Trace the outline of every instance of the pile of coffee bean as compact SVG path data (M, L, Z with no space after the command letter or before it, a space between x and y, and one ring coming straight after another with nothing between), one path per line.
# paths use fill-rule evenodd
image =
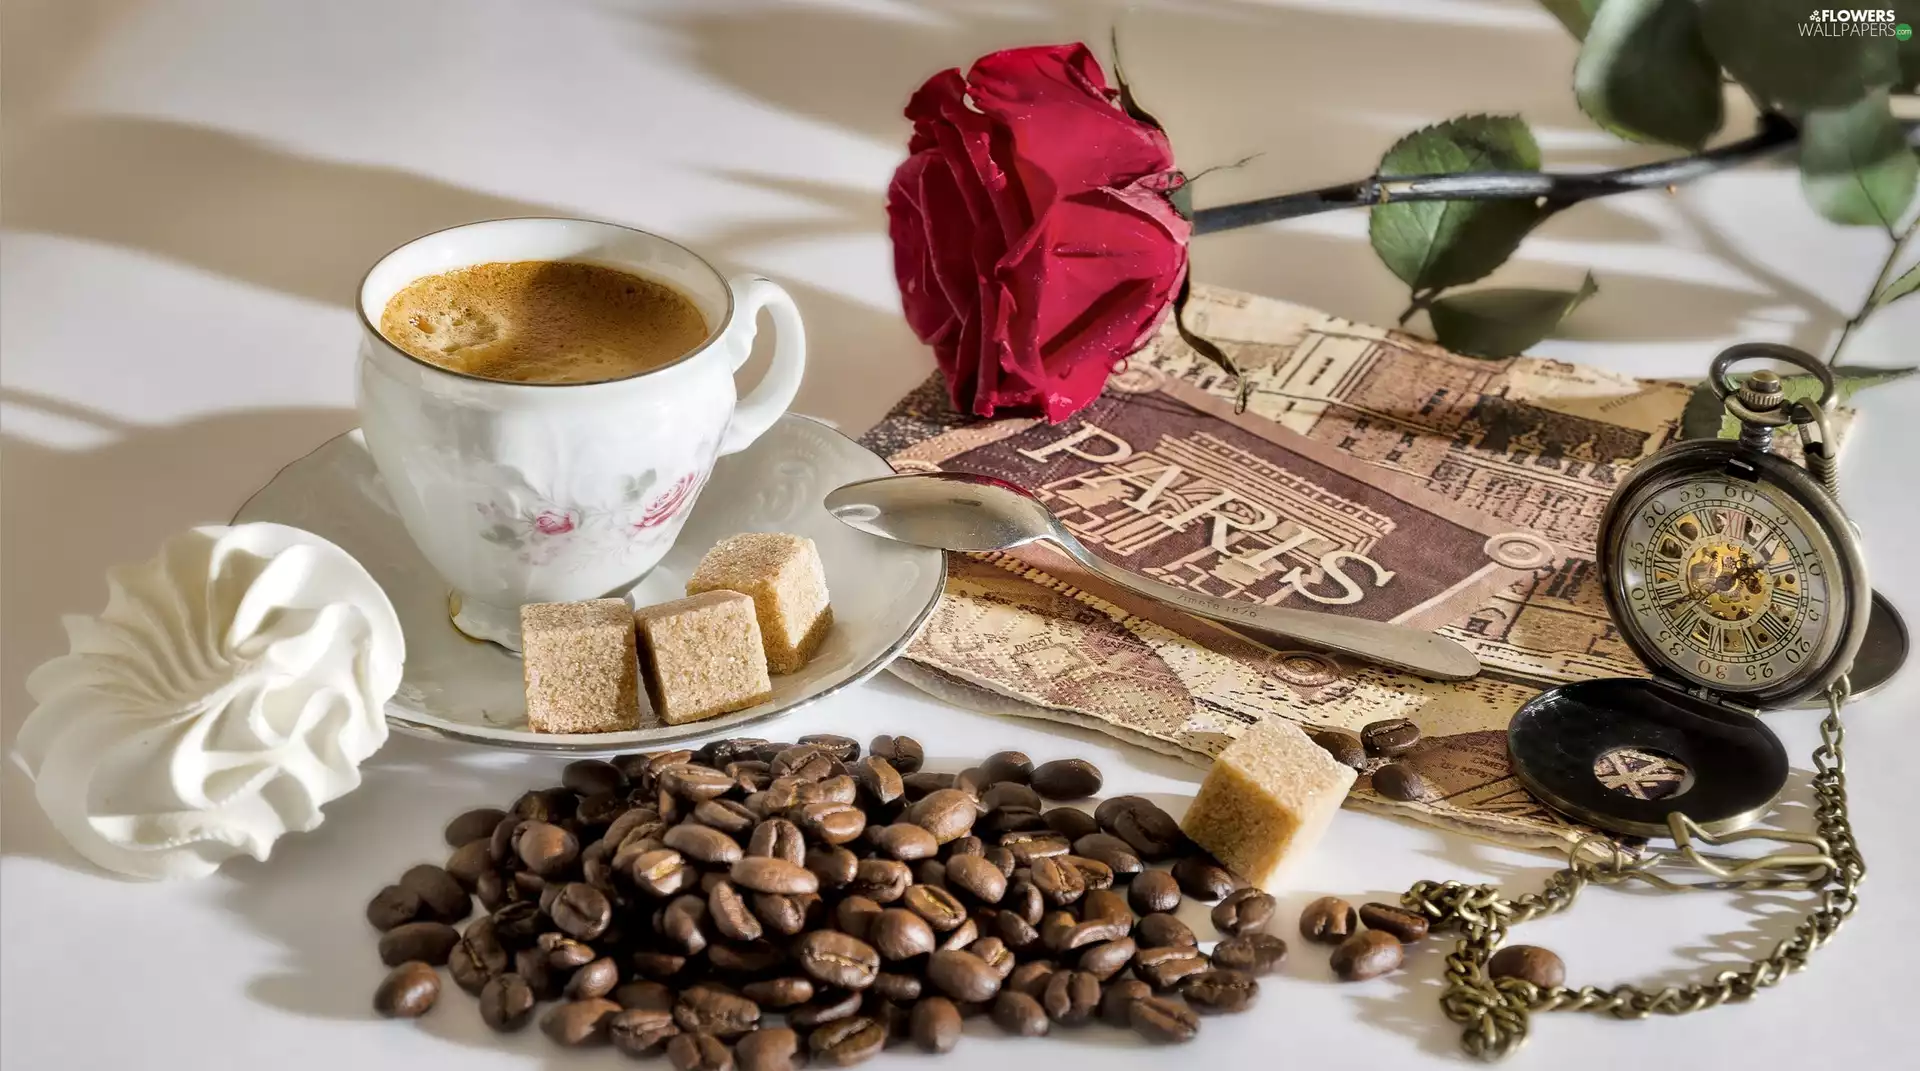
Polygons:
M497 1031L518 1031L537 1019L546 1035L566 1047L609 1043L635 1057L663 1049L678 1071L784 1071L803 1061L850 1066L899 1041L939 1054L956 1046L964 1017L986 1015L1005 1032L1026 1037L1101 1020L1161 1043L1193 1039L1204 1015L1244 1011L1258 1000L1259 978L1283 961L1287 944L1264 931L1276 908L1272 896L1244 885L1189 841L1169 814L1142 796L1108 798L1092 812L1046 802L1083 799L1100 791L1100 770L1078 758L1034 764L1021 752L1001 752L957 774L924 771L921 745L907 737L877 736L863 758L857 740L811 735L794 744L735 738L681 750L572 762L558 787L527 792L507 810L470 810L447 826L448 864L414 866L367 905L389 973L373 997L380 1014L407 1018L427 1013L441 991L437 965L479 1000L482 1019ZM1209 957L1175 913L1185 896L1217 903L1211 920L1224 936ZM459 928L477 899L486 913Z
M1339 762L1369 776L1369 783L1373 791L1386 798L1404 802L1429 801L1437 798L1439 792L1405 758L1417 749L1423 738L1417 723L1403 717L1374 721L1364 726L1358 736L1339 729L1309 729L1310 738Z

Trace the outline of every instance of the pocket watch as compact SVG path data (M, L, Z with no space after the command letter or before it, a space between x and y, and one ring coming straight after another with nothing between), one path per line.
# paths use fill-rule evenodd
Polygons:
M1626 1018L1685 1013L1749 998L1802 966L1855 909L1855 889L1865 870L1847 818L1840 713L1856 668L1884 680L1905 656L1905 635L1897 615L1871 592L1857 530L1839 505L1829 413L1835 385L1825 364L1793 347L1758 343L1732 346L1712 362L1710 383L1741 428L1738 439L1679 441L1644 459L1624 476L1600 518L1597 560L1606 604L1621 638L1649 670L1650 677L1590 680L1549 688L1521 707L1508 727L1509 750L1517 778L1547 806L1600 830L1580 840L1541 892L1507 898L1494 886L1421 881L1401 901L1463 939L1447 960L1446 1014L1463 1026L1466 1051L1487 1060L1505 1055L1526 1039L1530 1011L1591 1010ZM1487 963L1512 925L1566 909L1585 885L1640 881L1662 889L1812 890L1816 904L1792 936L1765 958L1691 985L1570 988L1488 976ZM1813 700L1828 708L1814 760L1815 832L1744 829L1768 813L1788 779L1786 749L1761 719L1762 712ZM1778 373L1762 368L1735 382L1732 366L1753 358L1785 362L1816 376L1822 391L1816 400L1791 400ZM1601 776L1616 755L1667 775L1656 787ZM1779 846L1766 854L1716 855L1707 849L1734 840L1771 840ZM1775 451L1775 435L1789 430L1799 436L1804 466ZM1637 838L1671 838L1674 848L1656 851ZM1874 654L1855 667L1864 642Z

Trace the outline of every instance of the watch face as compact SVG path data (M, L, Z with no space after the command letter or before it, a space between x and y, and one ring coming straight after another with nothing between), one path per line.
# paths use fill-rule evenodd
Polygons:
M1626 503L1620 540L1619 610L1670 668L1689 680L1723 692L1769 690L1817 670L1829 660L1842 637L1848 616L1843 568L1831 539L1801 504L1773 483L1698 472L1648 484Z

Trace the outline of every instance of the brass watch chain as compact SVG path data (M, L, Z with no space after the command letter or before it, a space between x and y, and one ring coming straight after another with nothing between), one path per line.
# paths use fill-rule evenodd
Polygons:
M1854 841L1847 808L1841 710L1850 692L1844 675L1827 692L1828 713L1820 723L1822 742L1813 754L1817 834L1786 834L1759 829L1713 837L1676 812L1668 820L1676 848L1635 857L1603 834L1590 834L1571 847L1569 866L1549 877L1540 892L1507 899L1494 886L1422 880L1401 897L1403 905L1426 916L1435 932L1458 932L1462 938L1446 960L1448 985L1440 1000L1447 1018L1463 1025L1462 1045L1469 1054L1491 1062L1521 1047L1528 1035L1530 1012L1563 1010L1602 1012L1624 1019L1686 1014L1727 1003L1743 1002L1805 966L1813 951L1829 941L1857 906L1856 891L1867 869ZM1743 969L1721 971L1709 981L1651 991L1627 983L1604 990L1593 986L1542 988L1519 978L1489 978L1486 965L1513 925L1568 909L1586 884L1611 885L1634 879L1668 890L1818 890L1819 901L1790 937ZM1703 854L1697 844L1720 844L1743 839L1767 839L1800 846L1738 862ZM1712 875L1712 881L1676 882L1654 872L1663 863L1687 867Z

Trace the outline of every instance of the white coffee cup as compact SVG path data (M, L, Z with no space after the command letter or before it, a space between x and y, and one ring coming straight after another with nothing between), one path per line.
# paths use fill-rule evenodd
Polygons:
M470 636L519 650L519 606L531 602L572 601L620 594L644 576L670 548L718 457L742 450L768 429L791 404L803 376L805 349L802 321L789 294L758 275L727 279L689 249L654 235L602 222L530 217L475 223L423 236L387 254L367 273L358 295L363 328L357 401L366 443L409 535L452 590L449 606L454 625ZM482 379L429 364L393 346L375 327L392 295L419 278L481 263L529 260L576 261L600 264L667 283L694 302L712 329L700 346L673 362L626 378L585 384L535 384ZM737 402L734 374L748 358L760 310L769 311L777 331L771 366L760 384Z

